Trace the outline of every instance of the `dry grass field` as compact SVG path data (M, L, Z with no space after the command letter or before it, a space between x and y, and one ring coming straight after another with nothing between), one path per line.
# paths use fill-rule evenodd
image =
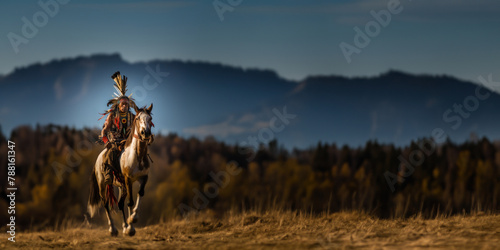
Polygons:
M496 249L500 244L500 215L490 215L480 214L472 216L455 216L432 219L413 218L405 219L379 219L363 214L352 212L344 212L318 216L311 216L307 214L292 212L270 212L263 214L249 212L236 215L229 215L222 219L217 219L213 216L205 214L186 220L174 220L156 225L137 227L137 234L132 237L124 236L119 228L120 234L116 237L110 237L105 226L75 226L54 231L28 232L16 234L16 243L8 242L6 233L0 244L0 249L23 248L43 249L52 248L135 249L281 249L347 249L354 248L377 249L396 249L441 248L464 249Z

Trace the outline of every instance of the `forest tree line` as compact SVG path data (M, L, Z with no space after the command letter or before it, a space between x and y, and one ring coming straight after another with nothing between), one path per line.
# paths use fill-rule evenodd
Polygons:
M165 136L157 135L154 142L150 147L150 154L153 161L140 213L146 215L143 224L153 224L166 219L182 216L199 209L222 215L228 211L254 209L288 209L316 213L346 210L361 210L382 218L417 215L432 216L438 214L470 213L479 211L497 213L500 207L500 145L485 138L472 142L456 144L448 140L441 144L408 174L402 173L400 156L408 159L410 153L420 148L419 144L423 139L402 147L369 141L362 147L355 148L320 142L315 146L308 149L285 150L276 140L261 146L250 160L237 145L229 145L209 137L202 139L181 137L175 134ZM16 143L16 218L20 229L33 229L53 226L65 220L83 221L86 210L91 172L97 156L104 147L94 143L99 131L88 129L78 130L62 126L49 125L33 128L26 126L17 127L9 138ZM0 158L0 178L7 181L7 153L1 153ZM7 211L6 181L2 181L0 211ZM389 171L397 176L393 192L386 176ZM7 152L7 138L0 134L0 151Z

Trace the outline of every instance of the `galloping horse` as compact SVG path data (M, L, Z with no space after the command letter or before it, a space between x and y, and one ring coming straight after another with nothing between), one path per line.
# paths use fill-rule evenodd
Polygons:
M137 222L139 209L140 199L144 194L144 190L148 177L149 168L142 166L142 160L147 154L147 148L148 144L152 138L151 133L152 118L151 113L153 106L152 104L147 108L136 109L136 115L131 127L129 135L125 143L125 147L119 162L122 175L115 175L113 185L119 187L120 199L117 205L122 212L123 218L123 233L131 236L135 235L135 229L132 224ZM90 194L88 204L88 210L91 217L93 217L97 211L100 201L107 212L110 236L117 236L118 232L112 220L109 209L115 201L113 186L104 184L104 157L111 155L117 159L120 152L116 145L109 143L107 147L99 155L97 159L91 175L91 183ZM140 181L140 186L135 207L132 193L132 189L134 181ZM129 216L127 220L124 209L124 201L128 194L129 198Z

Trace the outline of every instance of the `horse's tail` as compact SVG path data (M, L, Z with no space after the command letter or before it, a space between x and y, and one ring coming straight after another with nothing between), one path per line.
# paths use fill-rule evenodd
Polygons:
M98 210L99 203L101 202L101 199L99 191L99 184L98 186L95 170L94 168L91 174L90 193L88 203L88 211L90 215L91 218L95 215Z

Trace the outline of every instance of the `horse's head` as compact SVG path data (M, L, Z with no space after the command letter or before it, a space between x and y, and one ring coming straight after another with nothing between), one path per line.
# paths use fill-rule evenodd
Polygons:
M153 107L153 103L147 108L136 109L135 126L137 127L135 128L137 135L139 139L145 141L145 140L149 140L151 139L151 135L152 119L151 112Z

